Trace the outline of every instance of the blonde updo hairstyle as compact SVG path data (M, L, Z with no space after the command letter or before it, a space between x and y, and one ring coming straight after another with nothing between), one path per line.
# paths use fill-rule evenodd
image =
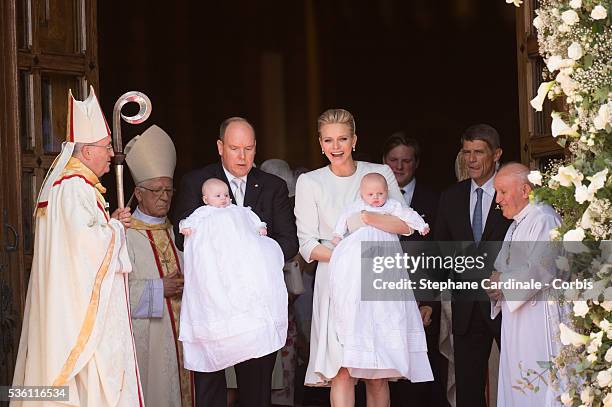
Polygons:
M317 123L317 129L320 137L321 128L325 125L330 124L343 124L347 126L351 130L351 135L355 135L356 131L355 121L353 115L348 111L344 109L328 109L319 116Z

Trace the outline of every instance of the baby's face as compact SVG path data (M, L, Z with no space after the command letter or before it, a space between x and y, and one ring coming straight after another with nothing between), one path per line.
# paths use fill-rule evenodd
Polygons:
M204 203L211 206L220 208L229 206L231 202L229 192L227 185L214 184L208 186L202 190Z
M363 183L361 187L361 196L364 201L371 206L375 207L379 207L385 204L387 197L388 193L386 185L382 182L377 180L368 180Z

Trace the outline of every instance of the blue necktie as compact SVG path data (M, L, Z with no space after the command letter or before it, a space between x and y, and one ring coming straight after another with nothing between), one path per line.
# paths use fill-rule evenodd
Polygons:
M476 242L480 242L482 237L482 202L483 188L477 188L476 191L477 195L477 199L473 214L472 221L472 226L474 241Z

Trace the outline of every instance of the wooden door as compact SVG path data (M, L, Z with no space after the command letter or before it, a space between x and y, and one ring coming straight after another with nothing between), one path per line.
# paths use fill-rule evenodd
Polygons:
M532 23L536 15L535 10L540 6L540 0L527 0L516 12L517 57L518 63L519 105L521 152L521 161L532 168L542 169L549 160L564 157L564 149L556 142L551 133L551 119L550 115L552 110L558 111L565 110L560 101L551 102L547 99L541 112L536 112L530 105L529 101L536 96L538 87L543 80L542 75L545 64L538 51L537 32Z
M45 175L65 138L67 110L67 93L70 88L77 99L82 99L89 85L98 86L96 0L2 0L0 7L2 38L1 56L4 61L0 70L2 89L0 120L0 148L3 159L0 168L0 198L2 222L2 253L0 257L0 305L4 306L0 322L4 324L0 330L0 385L10 383L17 349L28 279L33 255L33 213L37 194Z

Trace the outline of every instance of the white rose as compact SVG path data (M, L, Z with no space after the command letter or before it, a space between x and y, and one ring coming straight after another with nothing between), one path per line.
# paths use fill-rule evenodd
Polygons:
M604 388L608 386L612 383L612 373L608 370L604 370L606 371L600 371L597 375L597 381L600 388Z
M567 327L564 323L559 324L560 332L560 339L563 345L572 345L576 347L580 347L588 342L589 338L588 336L579 334ZM612 377L609 379L612 380Z
M608 393L603 400L603 407L612 407L612 393Z
M603 320L599 322L599 326L601 330L606 331L612 327L612 325L607 319L603 319Z
M612 363L612 347L610 348L609 348L604 357L604 358L608 363Z
M594 126L596 130L602 130L612 121L611 108L611 103L606 103L608 104L601 105L598 111L597 115L593 120Z
M580 185L583 178L583 174L582 174L571 165L567 166L568 167L560 166L558 169L558 174L550 178L556 181L561 185L567 187L571 187L573 183L575 186Z
M546 62L547 67L550 72L553 72L560 69L563 63L563 58L558 55L554 55L549 58Z
M567 24L560 24L557 29L558 29L559 32L566 33L570 31L571 27Z
M581 7L582 5L582 0L571 0L569 4L573 9L577 9Z
M580 394L580 396L581 400L584 404L589 405L592 403L594 396L592 395L591 388L592 387L588 386L584 388Z
M540 16L536 16L533 21L533 25L537 30L541 30L541 29L543 26L543 22Z
M535 170L534 171L530 171L528 178L529 182L534 185L542 185L542 175L539 171Z
M597 356L595 354L591 353L587 356L586 360L590 362L591 363L595 363L593 362L597 361Z
M586 301L574 301L573 310L574 314L577 316L581 317L585 317L589 311L589 307Z
M549 232L549 238L551 241L558 240L561 236L561 235L557 228L553 229Z
M571 253L577 254L581 253L588 252L588 248L581 242L585 237L585 232L581 227L577 227L577 228L569 231L564 234L563 239L563 246L565 250Z
M603 6L599 5L598 5L593 8L593 9L591 13L591 17L595 20L601 20L607 18L607 11Z
M554 80L549 82L545 82L541 83L538 89L536 97L530 101L531 106L537 111L542 111L542 106L547 95L550 90L554 84Z
M561 14L561 18L565 24L571 26L578 22L579 20L579 15L573 10L567 10Z
M563 240L566 241L580 241L584 240L585 234L583 229L581 228L576 228L565 233L564 237L563 235Z
M587 347L587 352L592 353L596 353L602 345L602 341L604 332L602 331L595 333L591 333L590 337L590 341Z
M591 191L585 186L581 184L576 187L575 192L575 200L580 204L585 203L583 202L587 201L591 202L594 198L594 193Z
M576 42L574 42L569 46L568 51L568 57L572 59L577 61L578 60L583 56L583 50L580 44Z
M612 301L604 301L600 304L607 312L612 311ZM606 289L605 293L604 291L604 296L609 295L608 289ZM607 297L605 298L610 298L608 297Z

